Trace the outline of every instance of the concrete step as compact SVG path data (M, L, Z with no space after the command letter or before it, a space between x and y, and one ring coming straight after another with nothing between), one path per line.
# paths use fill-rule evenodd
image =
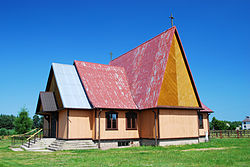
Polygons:
M88 149L98 149L97 144L96 144L91 140L66 140L68 141L64 140L56 140L48 146L47 149L55 151L62 150L76 150L83 149L81 150Z

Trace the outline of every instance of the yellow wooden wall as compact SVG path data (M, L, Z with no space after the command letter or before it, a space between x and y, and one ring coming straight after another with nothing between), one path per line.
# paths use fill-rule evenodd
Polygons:
M58 105L59 110L61 108L63 108L63 106L59 91L59 89L58 89L56 81L54 75L52 75L51 81L49 86L49 90L47 91L52 92L54 92L55 98Z
M191 78L189 76L184 60L176 35L174 35L170 50L169 55L163 80L158 101L158 105L177 106L198 107L198 102L191 82Z

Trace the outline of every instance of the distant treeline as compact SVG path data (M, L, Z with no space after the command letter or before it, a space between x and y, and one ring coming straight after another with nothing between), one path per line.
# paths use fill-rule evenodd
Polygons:
M39 117L38 115L34 115L32 120L28 115L28 111L27 108L23 107L19 113L18 116L1 114L0 117L0 136L10 135L17 134L22 134L32 129L37 128L42 128L43 126L43 117Z
M236 129L238 126L240 130L241 128L241 123L243 122L239 121L232 121L218 120L214 117L213 116L212 120L209 125L210 125L210 129L213 130L236 130Z

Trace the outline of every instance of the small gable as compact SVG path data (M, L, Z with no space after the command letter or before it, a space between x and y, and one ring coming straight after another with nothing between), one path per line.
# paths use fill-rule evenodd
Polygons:
M56 81L53 69L51 67L49 78L47 83L46 92L53 92L58 106L58 108L63 108L63 105L61 97L59 91Z
M52 92L40 92L39 97L36 113L39 113L52 112L57 110L57 106L56 101L54 95L54 93Z
M76 70L74 66L73 65L69 65L54 63L52 63L52 67L51 69L49 78L46 89L46 92L54 92L56 100L58 104L58 108L70 108L87 109L91 109L91 106L88 100L80 80Z
M166 67L158 101L158 106L176 106L195 107L199 107L199 100L196 95L194 86L192 83L192 78L189 73L188 70L187 64L185 62L185 57L181 51L181 47L178 41L176 34L175 34L172 40L172 42Z

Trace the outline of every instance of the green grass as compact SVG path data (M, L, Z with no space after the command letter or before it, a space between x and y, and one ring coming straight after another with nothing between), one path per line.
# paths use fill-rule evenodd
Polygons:
M250 138L243 138L241 139L212 139L210 142L190 145L162 147L139 147L104 150L89 150L67 151L61 151L49 153L30 152L26 151L20 152L14 152L9 149L10 144L10 140L0 140L0 166L44 166L48 167L53 166L115 166L203 166L249 166L250 160ZM220 150L194 151L183 151L181 150L204 148L220 148L225 147L228 149Z

